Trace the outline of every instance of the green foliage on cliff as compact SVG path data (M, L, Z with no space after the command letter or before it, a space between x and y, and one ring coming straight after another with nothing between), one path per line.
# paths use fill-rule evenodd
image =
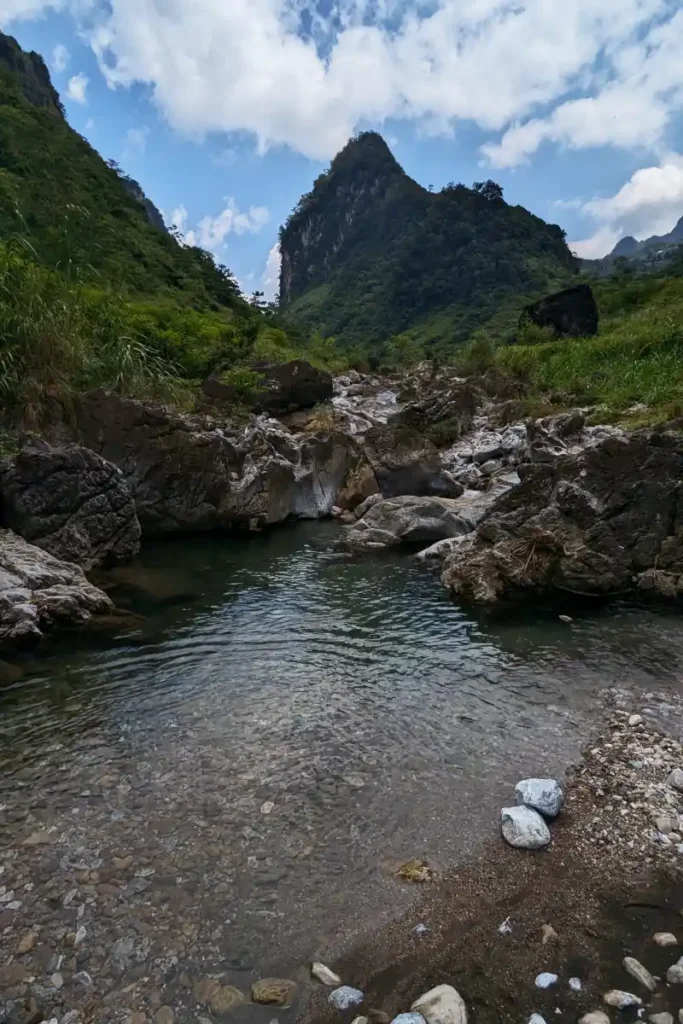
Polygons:
M380 352L393 336L408 333L419 346L445 355L480 326L493 322L498 334L515 324L522 306L534 296L562 286L574 276L577 265L566 244L563 231L520 208L507 205L496 182L475 183L473 188L452 184L435 194L424 189L405 174L380 136L368 131L350 142L304 197L282 229L280 237L282 254L281 301L292 314L349 346L362 345Z

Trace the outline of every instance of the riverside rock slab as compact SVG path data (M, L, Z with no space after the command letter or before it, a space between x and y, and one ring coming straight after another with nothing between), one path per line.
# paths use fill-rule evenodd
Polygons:
M467 1024L468 1017L466 1005L462 997L455 988L447 984L441 984L421 996L412 1004L411 1009L421 1015L428 1024Z
M547 846L551 840L551 836L545 821L537 811L524 806L502 808L501 814L503 838L513 847L523 849L534 850Z
M561 786L556 779L529 778L520 781L515 788L516 804L528 807L537 811L546 817L553 818L558 815L564 803L564 794Z

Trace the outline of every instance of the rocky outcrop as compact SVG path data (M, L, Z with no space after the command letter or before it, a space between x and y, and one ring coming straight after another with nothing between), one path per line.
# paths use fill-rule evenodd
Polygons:
M372 499L356 511L363 513L356 523L346 528L341 542L343 546L353 550L369 550L386 548L402 544L432 544L443 539L463 535L469 532L472 527L459 514L459 506L457 500L435 497L418 497L410 495L381 500Z
M132 495L120 469L88 449L77 445L55 448L42 441L33 441L15 457L0 464L0 490L2 525L10 528L34 545L65 561L75 563L87 569L106 563L127 560L139 551L141 532Z
M254 405L255 411L266 412L275 416L301 409L311 408L317 404L331 400L333 396L333 378L327 371L321 370L302 360L294 360L286 363L259 366L254 368L263 376L263 388Z
M113 612L114 608L108 596L88 582L81 568L60 560L8 530L0 530L0 643L7 646L34 647L41 641L45 633L56 627L81 627L91 622L93 617Z
M337 492L362 459L359 449L350 438L335 432L295 436L273 420L259 419L246 429L236 430L209 418L175 414L162 407L94 391L81 397L75 408L81 441L121 469L133 495L144 535L272 524L290 516L313 517L327 515L335 504Z
M364 440L364 450L367 458L374 471L380 491L385 498L402 495L457 497L463 493L463 486L455 481L449 472L444 469L441 458L434 444L411 427L400 424L374 427L366 433Z
M456 440L471 429L475 415L484 402L484 393L466 380L443 375L429 382L428 386L420 388L420 398L406 405L395 417L395 422L406 424L431 437L441 446Z
M683 441L674 435L642 432L612 436L576 455L566 455L551 462L530 463L519 467L521 483L496 500L472 534L454 546L444 563L442 580L459 598L479 604L493 605L503 599L548 594L557 591L594 596L647 592L677 598L683 591L683 515L680 498L683 481Z
M549 295L525 308L520 321L520 326L527 320L540 327L552 329L557 336L577 336L596 335L598 331L599 315L597 305L590 285L584 283Z

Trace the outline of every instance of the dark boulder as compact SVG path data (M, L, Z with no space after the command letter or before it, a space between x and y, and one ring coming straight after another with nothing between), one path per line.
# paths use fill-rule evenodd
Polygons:
M235 388L231 385L224 382L217 377L210 377L203 381L201 388L204 395L216 403L224 405L233 405L238 403L239 397Z
M376 426L367 431L364 440L365 454L374 472L380 491L385 498L403 495L425 496L430 495L454 498L460 496L464 489L443 467L441 458L434 444L410 426L399 424L391 424L386 426Z
M467 380L451 379L444 377L436 378L419 390L417 400L409 403L393 418L393 422L398 422L417 429L441 446L451 443L470 430L475 414L484 402L484 394Z
M263 411L277 416L300 409L310 408L319 403L331 400L333 396L333 378L328 372L321 370L302 360L294 360L288 363L259 365L253 368L263 375L263 390L254 405L255 411Z
M444 564L443 583L462 599L490 606L505 598L540 596L559 591L588 596L625 594L642 591L673 597L683 595L683 440L675 435L642 432L631 435L614 435L576 455L566 455L547 463L529 463L520 467L521 483L496 501L471 535L463 539Z
M0 490L2 525L58 558L89 569L97 565L126 560L138 553L141 532L132 495L123 475L117 467L87 448L76 445L53 447L42 441L33 441L20 451L17 456L0 464Z
M526 307L520 320L520 327L527 320L540 327L552 329L557 336L590 336L598 334L599 313L592 290L589 285L584 283L552 294Z

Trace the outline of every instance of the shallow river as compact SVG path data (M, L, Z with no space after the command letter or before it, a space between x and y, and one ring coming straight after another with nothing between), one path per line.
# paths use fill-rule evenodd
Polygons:
M88 933L81 964L104 989L141 976L183 1004L182 980L217 971L242 988L262 973L296 974L296 965L313 956L330 957L362 929L370 929L406 908L415 890L393 877L394 867L411 857L424 857L441 869L478 850L498 829L499 811L520 775L564 771L594 727L599 692L610 685L660 690L676 677L683 653L683 618L618 606L586 610L568 627L549 610L546 617L493 623L475 619L452 603L432 571L405 554L351 560L334 553L335 523L299 524L247 539L208 537L147 545L137 564L107 573L113 599L146 616L139 632L84 651L63 651L31 666L24 681L0 693L0 852L13 887L18 927L45 916L51 927L84 925ZM25 849L23 839L38 832L44 840ZM114 958L110 949L123 936L127 943Z

